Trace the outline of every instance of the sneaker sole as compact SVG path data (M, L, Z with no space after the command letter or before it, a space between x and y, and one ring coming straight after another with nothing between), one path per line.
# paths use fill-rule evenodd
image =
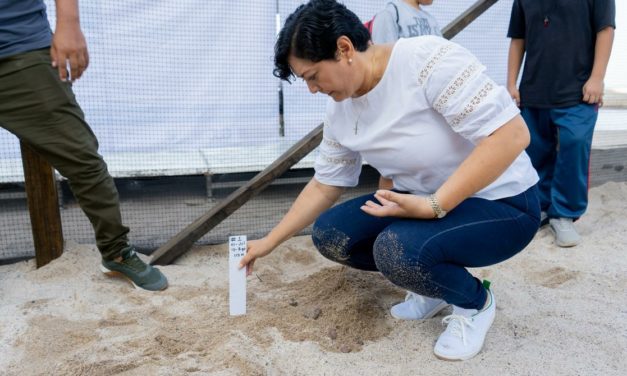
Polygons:
M120 277L125 280L132 284L134 288L139 290L154 291L152 290L148 290L141 287L135 284L134 281L124 274L120 272L108 269L107 267L101 264L100 268L103 273L109 277L111 277L115 278ZM167 284L161 289L155 291L161 291L165 290L168 286L168 284Z
M441 360L453 362L463 361L471 359L481 352L482 347L480 350L475 353L468 355L467 355L461 357L453 358L449 358L445 356L434 353L436 357L437 358ZM482 346L483 348L483 343Z
M390 312L391 316L395 318L395 319L404 320L422 320L429 319L435 316L440 312L446 308L450 306L451 305L445 302L442 302L437 306L426 314L426 315L421 318L409 318L411 319L396 316L391 310Z

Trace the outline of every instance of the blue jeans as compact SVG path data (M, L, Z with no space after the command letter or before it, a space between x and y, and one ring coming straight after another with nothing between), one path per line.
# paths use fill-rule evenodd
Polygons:
M312 237L314 244L322 255L331 260L357 269L380 272L394 284L424 296L440 298L451 304L468 309L481 309L487 298L486 291L481 282L467 271L466 267L483 267L504 261L522 250L533 238L540 225L540 208L537 190L535 186L516 196L493 201L479 198L468 198L442 219L407 219L392 217L378 218L365 213L359 208L368 200L377 201L372 194L359 197L335 206L322 214L314 225Z
M522 108L521 113L530 131L532 141L526 150L532 162L540 177L538 185L541 205L542 210L547 212L549 218L561 217L577 219L586 211L588 200L589 164L593 134L598 114L598 105L582 104L572 107L547 109L529 108Z

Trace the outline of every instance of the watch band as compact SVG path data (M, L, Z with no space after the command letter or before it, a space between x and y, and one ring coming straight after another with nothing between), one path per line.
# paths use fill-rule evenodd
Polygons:
M432 194L427 197L427 199L434 213L434 218L438 218L439 219L444 217L447 213L440 205L438 200L435 194Z

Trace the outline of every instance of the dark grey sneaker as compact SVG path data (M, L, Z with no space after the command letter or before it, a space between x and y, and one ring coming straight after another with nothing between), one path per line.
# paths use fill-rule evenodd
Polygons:
M113 276L121 276L127 278L135 287L151 291L158 291L166 289L168 285L167 279L158 269L151 266L142 261L137 255L133 246L128 246L121 251L122 261L102 260L101 269L106 275Z

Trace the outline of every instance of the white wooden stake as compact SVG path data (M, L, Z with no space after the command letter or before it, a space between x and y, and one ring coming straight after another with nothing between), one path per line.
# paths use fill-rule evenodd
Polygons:
M246 267L239 269L239 263L246 253L247 245L247 238L244 234L239 236L229 236L229 293L230 315L242 315L246 314Z

